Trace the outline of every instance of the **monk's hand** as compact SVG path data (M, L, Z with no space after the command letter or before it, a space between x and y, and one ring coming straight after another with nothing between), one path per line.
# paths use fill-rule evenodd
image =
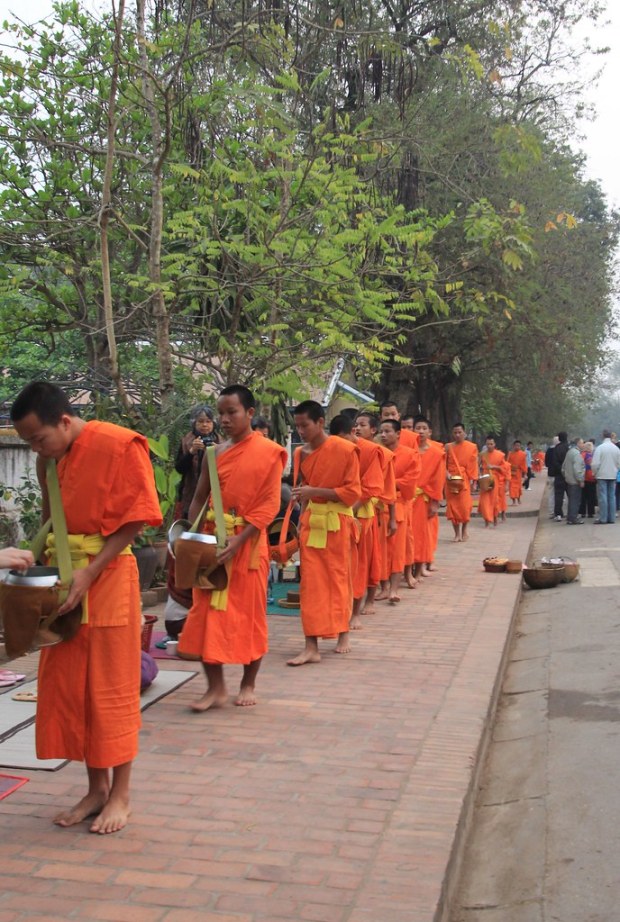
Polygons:
M73 578L67 598L63 604L59 607L58 613L61 615L73 609L79 604L86 594L94 581L94 575L90 572L88 567L73 571Z
M389 538L397 532L398 526L396 519L390 519L388 524L388 528L387 530Z
M428 506L428 518L434 517L438 515L438 511L439 503L435 500L430 500Z
M217 552L217 558L219 563L222 564L226 563L234 557L244 542L243 535L234 535L227 538L226 546Z
M292 496L296 501L301 503L306 502L314 498L314 488L307 485L293 487Z

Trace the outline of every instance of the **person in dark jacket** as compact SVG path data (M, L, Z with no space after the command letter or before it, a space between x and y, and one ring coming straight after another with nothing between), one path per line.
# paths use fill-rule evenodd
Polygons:
M558 443L555 447L553 453L553 463L549 473L553 473L554 477L554 521L562 521L563 517L563 504L564 496L568 494L566 481L562 472L562 466L569 450L568 437L567 433L563 431L558 433Z

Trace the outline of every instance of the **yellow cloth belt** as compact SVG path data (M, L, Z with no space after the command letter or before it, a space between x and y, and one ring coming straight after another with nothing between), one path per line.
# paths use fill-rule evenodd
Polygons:
M224 513L224 521L226 528L226 535L229 537L235 535L235 529L244 527L249 523L242 517L228 513ZM221 590L212 590L211 597L211 607L216 610L221 611L226 610L228 598L228 586ZM252 541L252 548L250 553L249 570L258 570L260 565L260 549L259 544L260 532ZM232 574L234 558L224 565L227 571L229 584ZM215 513L211 508L207 513L205 519L209 522L215 522Z
M416 487L415 496L416 500L419 496L422 496L424 501L428 503L429 501L429 497L420 487Z
M377 502L375 498L371 498L366 502L360 505L356 513L356 517L359 519L369 519L374 518L375 514L375 506L376 502Z
M71 559L74 569L86 568L89 563L89 558L97 556L105 546L106 540L101 534L86 535L82 534L69 534L68 537ZM54 534L49 532L46 542L46 550L49 557L50 566L57 566L57 560ZM82 600L82 624L88 623L88 592ZM118 556L132 554L131 548L129 545L120 552Z
M341 526L340 521L340 515L353 516L353 511L351 507L339 502L331 501L320 503L310 500L308 504L309 518L309 533L307 547L326 548L328 532L338 532Z

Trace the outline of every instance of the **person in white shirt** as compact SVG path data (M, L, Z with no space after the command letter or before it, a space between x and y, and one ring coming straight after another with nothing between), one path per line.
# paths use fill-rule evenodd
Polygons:
M592 461L592 470L597 480L597 492L599 511L599 518L593 524L614 524L616 518L615 495L615 487L617 475L620 468L620 449L611 440L611 431L603 430L603 442L595 449Z

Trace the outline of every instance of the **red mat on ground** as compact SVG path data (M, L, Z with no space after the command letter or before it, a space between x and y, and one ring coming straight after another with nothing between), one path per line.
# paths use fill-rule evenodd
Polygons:
M0 800L1 800L8 796L24 784L28 782L29 779L24 777L0 774Z

